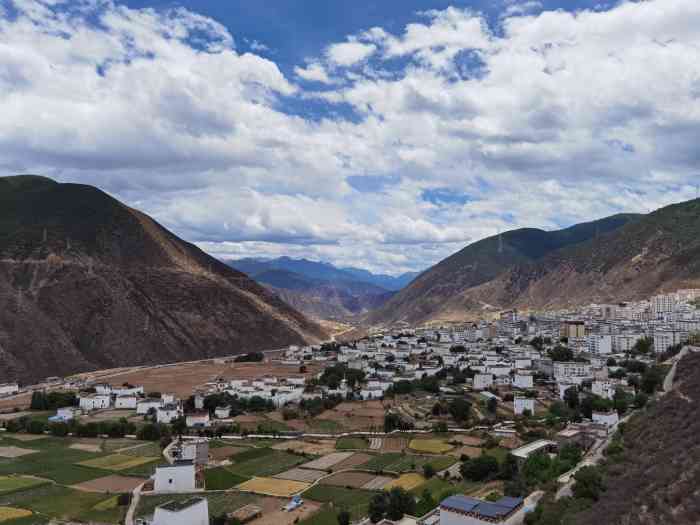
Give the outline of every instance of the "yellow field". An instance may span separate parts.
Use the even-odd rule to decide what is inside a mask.
[[[296,481],[261,477],[253,477],[255,478],[238,485],[236,488],[243,491],[255,492],[260,494],[281,497],[287,497],[302,492],[311,485],[308,483]]]
[[[79,461],[78,465],[108,470],[117,471],[125,470],[129,468],[136,467],[146,463],[152,462],[156,458],[132,456],[116,454],[106,456],[80,462]]]
[[[31,516],[32,512],[26,509],[17,508],[9,507],[0,507],[0,522],[3,522],[20,518]]]
[[[101,511],[105,511],[113,509],[118,506],[118,496],[114,496],[110,498],[98,503],[93,506],[93,510]]]
[[[413,451],[437,454],[445,453],[453,448],[452,446],[441,440],[437,439],[412,439],[409,446]]]
[[[399,487],[407,490],[411,490],[425,483],[426,479],[422,475],[415,473],[407,473],[402,475],[397,479],[390,482],[384,486],[384,490],[390,490],[395,487]]]

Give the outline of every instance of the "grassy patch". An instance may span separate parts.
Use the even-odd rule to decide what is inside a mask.
[[[25,490],[29,488],[36,487],[45,484],[46,482],[32,478],[17,476],[2,476],[0,479],[0,494],[5,495],[14,492]]]
[[[426,480],[422,475],[415,473],[408,473],[406,474],[402,474],[399,478],[392,481],[387,484],[384,488],[384,490],[391,490],[392,488],[399,487],[409,491],[416,489],[420,487],[424,484]]]
[[[419,452],[435,454],[442,454],[452,449],[453,447],[441,439],[412,439],[409,446],[413,450]]]
[[[342,487],[337,487],[325,485],[317,485],[304,492],[303,497],[315,501],[322,503],[332,503],[335,511],[346,510],[351,514],[353,520],[361,518],[367,514],[369,502],[377,492],[359,489],[350,489]]]
[[[154,462],[153,458],[134,456],[119,454],[111,454],[113,455],[104,456],[80,462],[78,465],[93,468],[116,471],[122,471],[148,463]]]
[[[495,448],[489,449],[485,451],[485,454],[489,455],[496,458],[500,462],[498,463],[503,463],[509,453],[509,450],[504,448],[497,447]]]
[[[369,444],[366,439],[358,437],[342,437],[337,440],[336,445],[336,449],[342,450],[365,449],[369,448]]]
[[[0,522],[4,522],[13,521],[22,518],[26,518],[32,516],[32,511],[26,509],[11,507],[0,507]]]
[[[269,476],[277,474],[301,463],[308,461],[308,458],[283,451],[268,449],[254,449],[255,451],[260,450],[267,450],[268,452],[261,456],[250,458],[248,451],[234,456],[235,463],[227,468],[231,472],[240,476],[248,478],[255,476]],[[241,460],[242,455],[251,459]]]
[[[388,454],[384,454],[378,455],[374,457],[369,461],[362,466],[362,468],[374,471],[381,471],[386,470],[391,465],[399,461],[403,458],[403,455],[399,453],[390,453]]]
[[[321,509],[310,517],[300,522],[299,525],[337,525],[338,523],[337,517],[340,510],[336,510],[325,504]],[[363,516],[358,517],[353,519],[358,519]]]
[[[308,431],[312,432],[327,433],[337,432],[344,429],[344,426],[339,422],[333,420],[313,419],[309,419],[307,422]]]
[[[109,471],[75,465],[62,465],[61,467],[42,473],[42,477],[50,478],[57,483],[65,485],[73,485],[106,476],[112,474]]]
[[[248,478],[235,474],[223,466],[218,468],[208,469],[204,471],[207,490],[226,490],[231,488],[248,480]]]
[[[389,453],[376,456],[371,460],[362,466],[362,468],[374,471],[384,471],[401,473],[414,471],[421,472],[424,465],[431,465],[436,472],[446,469],[455,463],[458,460],[452,456],[423,456],[395,453]]]

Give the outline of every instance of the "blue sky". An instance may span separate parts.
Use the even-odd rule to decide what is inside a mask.
[[[645,211],[696,196],[700,124],[700,4],[697,0],[595,1],[507,0],[329,2],[318,0],[232,1],[0,0],[0,174],[35,172],[62,180],[91,183],[152,215],[175,232],[219,257],[292,255],[391,273],[423,269],[478,239],[508,229],[527,226],[553,229],[623,211]]]

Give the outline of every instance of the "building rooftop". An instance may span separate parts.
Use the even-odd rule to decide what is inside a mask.
[[[192,506],[198,504],[205,499],[201,497],[194,497],[186,500],[180,501],[170,501],[160,506],[163,509],[172,512],[179,512]]]
[[[552,446],[556,446],[558,444],[553,441],[541,439],[525,445],[514,450],[510,453],[513,455],[520,458],[525,459],[533,453],[545,448]]]
[[[462,495],[455,495],[447,498],[441,502],[440,507],[446,509],[464,513],[469,513],[479,517],[483,517],[493,519],[498,519],[505,518],[521,506],[524,498],[503,497],[494,502],[490,502]]]

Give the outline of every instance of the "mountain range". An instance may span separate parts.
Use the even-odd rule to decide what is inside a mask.
[[[396,291],[407,285],[419,273],[407,273],[397,276],[375,274],[365,270],[354,268],[339,268],[329,263],[286,257],[281,257],[274,259],[249,258],[225,261],[232,267],[245,273],[259,283],[269,287],[287,303],[309,316],[319,319],[345,320],[379,307],[392,297]]]
[[[93,186],[59,183],[47,178],[32,176],[0,177],[0,380],[29,381],[91,369],[192,360],[321,341],[327,337],[323,329],[256,282],[179,238],[146,215],[123,204]]]
[[[661,208],[647,215],[621,214],[551,232],[529,228],[514,230],[475,242],[427,270],[382,306],[365,317],[364,324],[378,326],[405,322],[411,324],[437,322],[461,321],[509,308],[534,309],[563,308],[582,304],[616,302],[642,299],[656,293],[700,285],[700,199]]]

